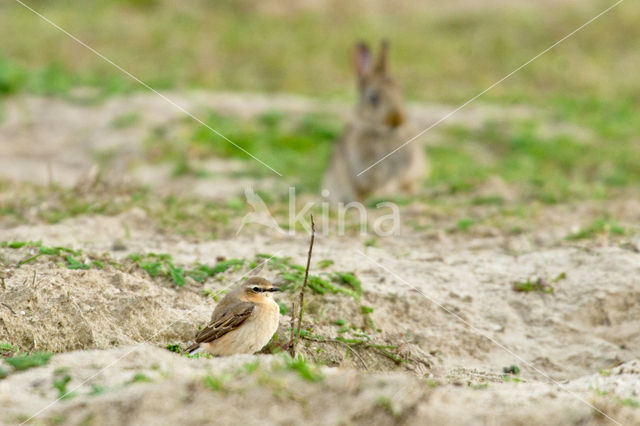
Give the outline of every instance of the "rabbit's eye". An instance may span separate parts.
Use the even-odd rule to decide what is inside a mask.
[[[372,92],[371,94],[370,92],[368,99],[370,104],[376,107],[379,105],[380,101],[380,94],[377,92]]]

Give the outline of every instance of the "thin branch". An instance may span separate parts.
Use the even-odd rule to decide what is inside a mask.
[[[296,307],[296,304],[294,299],[292,302],[291,311],[290,328],[291,332],[291,336],[289,341],[286,347],[289,351],[291,356],[294,357],[294,346],[293,342],[295,341],[296,332],[295,331]]]
[[[344,344],[353,349],[354,346],[360,346],[366,349],[372,349],[389,359],[393,361],[397,364],[401,364],[407,360],[387,350],[387,348],[393,347],[393,345],[385,345],[372,343],[361,341],[349,343],[338,339],[334,339],[322,337],[318,338],[317,337],[303,336],[304,339],[321,343],[327,343]]]
[[[297,333],[296,337],[293,342],[292,351],[292,356],[296,356],[296,347],[297,343],[300,338],[304,308],[304,293],[307,285],[313,246],[315,237],[315,224],[313,219],[313,215],[310,215],[311,221],[311,228],[312,228],[306,268],[305,271],[304,280],[300,292],[300,296],[298,306],[299,311],[298,316],[298,322]]]
[[[14,315],[17,315],[15,311],[13,310],[11,306],[7,305],[6,303],[0,302],[0,306],[1,305],[5,307],[11,311]]]
[[[324,338],[320,339],[312,337],[307,336],[303,336],[304,339],[315,342],[322,343],[327,343],[340,344],[344,346],[353,353],[355,354],[362,364],[366,371],[370,371],[366,363],[359,353],[348,343],[340,340],[334,339]]]
[[[366,371],[369,371],[369,369],[365,361],[364,360],[356,350],[347,343],[345,342],[339,342],[342,343],[354,354],[355,354],[362,364]]]

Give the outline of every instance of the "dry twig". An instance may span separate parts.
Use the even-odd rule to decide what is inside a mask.
[[[299,312],[298,311],[297,332],[293,340],[291,350],[291,354],[294,358],[296,355],[296,347],[297,343],[300,338],[304,308],[304,293],[307,285],[308,277],[313,246],[315,237],[315,224],[313,219],[313,215],[309,215],[311,216],[311,236],[306,267],[305,271],[304,280],[301,288],[298,306]],[[295,318],[295,310],[291,313]],[[293,325],[293,319],[292,322]]]

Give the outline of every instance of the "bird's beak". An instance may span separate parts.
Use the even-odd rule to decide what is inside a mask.
[[[268,290],[271,292],[276,292],[281,291],[283,290],[279,287],[272,287]]]

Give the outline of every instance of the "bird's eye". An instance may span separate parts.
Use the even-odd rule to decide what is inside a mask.
[[[253,292],[257,293],[261,291],[260,287],[255,286],[255,287],[252,288]]]

